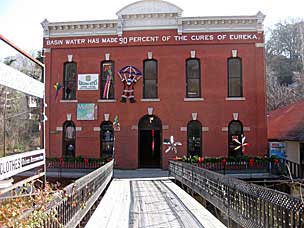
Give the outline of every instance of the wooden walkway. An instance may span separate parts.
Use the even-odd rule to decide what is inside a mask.
[[[171,228],[187,227],[196,228],[224,228],[225,226],[200,204],[194,199],[169,179],[166,171],[158,170],[138,170],[134,171],[114,171],[114,178],[102,200],[87,224],[86,228],[150,228],[154,227],[158,228],[173,227]]]

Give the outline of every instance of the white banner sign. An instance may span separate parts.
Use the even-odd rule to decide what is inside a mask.
[[[39,81],[32,78],[19,71],[12,68],[3,63],[0,62],[0,84],[17,90],[36,97],[43,98],[44,86],[44,84]]]
[[[0,180],[3,180],[11,177],[19,173],[21,173],[34,168],[37,167],[41,166],[45,164],[45,151],[46,150],[42,149],[41,150],[37,150],[13,155],[0,158]]]
[[[78,74],[78,90],[98,90],[98,79],[99,75],[97,74]]]

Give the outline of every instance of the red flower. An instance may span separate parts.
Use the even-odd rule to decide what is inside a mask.
[[[199,163],[203,163],[204,159],[204,157],[199,157],[198,162]]]
[[[275,159],[273,160],[274,164],[277,164],[275,165],[279,164],[279,160],[278,159]]]
[[[61,165],[64,164],[64,159],[65,158],[61,157],[59,159]]]
[[[249,167],[253,167],[255,161],[254,158],[250,158],[252,159],[249,159]]]
[[[179,161],[183,159],[181,157],[175,156],[176,157],[172,158],[172,160],[177,161]]]
[[[225,166],[227,162],[226,158],[225,158],[221,161],[223,166]]]
[[[89,160],[88,162],[88,158],[85,158],[83,159],[85,164],[88,164]]]

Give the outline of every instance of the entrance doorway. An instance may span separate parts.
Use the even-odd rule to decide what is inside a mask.
[[[140,119],[138,126],[139,136],[138,140],[139,146],[138,145],[139,151],[139,168],[161,168],[161,155],[162,129],[162,125],[161,121],[157,116],[153,115],[146,115]]]

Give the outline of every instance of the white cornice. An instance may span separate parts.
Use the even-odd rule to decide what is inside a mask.
[[[81,36],[104,35],[116,35],[117,33],[118,24],[118,20],[112,20],[86,21],[64,22],[54,22],[50,23],[45,20],[41,23],[44,29],[44,37],[58,37]]]
[[[142,0],[144,1],[140,1],[132,3],[124,7],[120,10],[117,13],[118,18],[122,18],[125,15],[147,14],[156,14],[161,13],[159,14],[166,13],[175,13],[181,16],[183,10],[177,6],[171,3],[165,1],[159,0]]]
[[[90,36],[99,35],[122,35],[124,31],[153,30],[176,29],[179,34],[190,32],[242,32],[246,31],[251,32],[262,32],[265,15],[259,12],[255,15],[245,16],[219,16],[197,17],[181,17],[182,10],[173,4],[159,0],[145,0],[128,5],[130,6],[122,8],[117,14],[119,19],[107,20],[84,21],[66,22],[49,22],[45,19],[41,24],[44,30],[44,38],[57,37]],[[160,7],[162,6],[167,6],[164,8]]]

